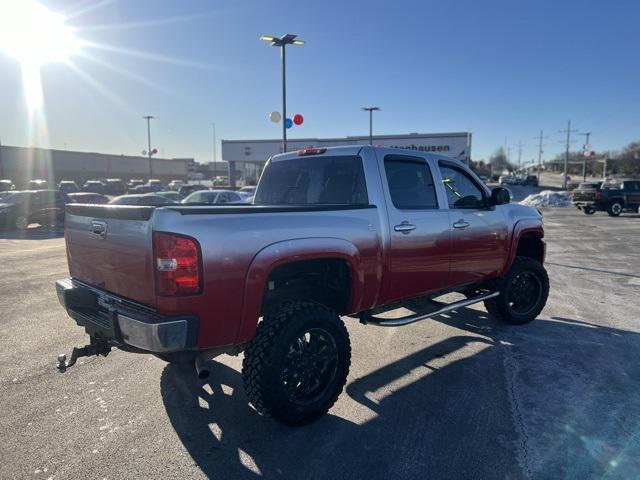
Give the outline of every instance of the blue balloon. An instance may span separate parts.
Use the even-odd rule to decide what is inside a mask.
[[[286,118],[285,121],[285,125],[287,129],[292,128],[293,124],[293,122],[291,118]]]

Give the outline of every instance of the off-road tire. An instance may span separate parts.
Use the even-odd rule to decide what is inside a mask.
[[[589,215],[593,215],[595,212],[596,211],[594,207],[584,207],[583,210],[584,214]]]
[[[607,210],[608,215],[613,217],[617,217],[618,216],[622,213],[623,209],[623,207],[622,203],[618,201],[613,201],[609,206]]]
[[[336,312],[325,306],[311,301],[300,301],[284,304],[267,314],[258,325],[256,334],[245,350],[242,371],[242,376],[245,390],[250,402],[259,413],[270,416],[286,425],[301,425],[313,421],[326,413],[334,404],[344,388],[350,367],[351,347],[348,333],[344,324]],[[311,329],[320,329],[329,335],[333,340],[336,353],[333,375],[316,400],[309,404],[301,405],[291,400],[286,391],[283,377],[291,349],[295,341]]]
[[[544,307],[548,298],[549,288],[549,281],[547,273],[543,265],[539,262],[531,258],[518,256],[514,260],[510,269],[504,278],[499,281],[498,286],[501,295],[484,301],[485,308],[491,316],[505,323],[519,325],[530,322],[538,316]],[[522,314],[514,312],[509,302],[509,290],[515,278],[526,272],[533,275],[538,279],[540,287],[540,294],[532,309]]]

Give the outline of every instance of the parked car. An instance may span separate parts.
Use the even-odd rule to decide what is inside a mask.
[[[43,225],[56,225],[60,224],[64,221],[65,205],[71,201],[66,194],[58,190],[29,190],[27,191],[15,191],[3,196],[0,200],[0,224],[4,229],[17,230],[26,230],[30,224],[35,223]]]
[[[611,182],[591,182],[581,183],[572,193],[572,204],[589,216],[597,211],[605,211],[611,216],[616,217],[625,211],[629,211],[636,212],[640,206],[640,180],[620,180]]]
[[[251,195],[249,196],[254,195],[257,187],[255,186],[244,186],[237,191],[240,193],[245,193]]]
[[[205,191],[198,191],[191,194],[182,200],[182,204],[190,204],[194,203],[205,204],[225,204],[244,203],[244,199],[237,192],[229,190],[207,190]]]
[[[250,203],[249,199],[253,198],[253,195],[247,192],[236,191],[236,192],[240,197],[242,202],[246,203]]]
[[[129,189],[128,193],[131,194],[141,194],[152,193],[154,192],[154,188],[152,186],[148,185],[144,184],[146,185],[139,185]]]
[[[159,192],[155,192],[155,195],[164,197],[176,203],[180,203],[181,202],[183,198],[178,192],[174,191],[163,191]]]
[[[181,180],[172,180],[167,186],[169,190],[175,191],[179,191],[180,189],[184,184],[185,183]]]
[[[126,184],[120,179],[106,179],[104,182],[104,193],[108,195],[114,195],[116,196],[126,194],[128,189]]]
[[[76,350],[69,363],[63,355],[57,362],[62,371],[80,355],[107,354],[113,346],[132,352],[151,353],[170,363],[192,362],[201,379],[209,376],[208,360],[220,354],[244,352],[242,375],[248,398],[257,410],[287,424],[303,424],[322,416],[333,405],[345,385],[351,360],[350,340],[342,318],[357,317],[362,323],[388,327],[406,325],[484,301],[490,315],[509,324],[532,322],[545,305],[550,284],[543,265],[545,250],[542,216],[536,209],[509,202],[504,188],[489,189],[461,162],[435,154],[360,146],[309,149],[274,156],[267,162],[255,195],[255,204],[229,207],[205,207],[183,204],[156,209],[68,205],[66,232],[70,277],[56,283],[58,297],[66,312],[90,335],[91,343],[83,350]],[[441,296],[444,291],[464,293],[465,299],[446,303],[423,302],[423,309],[400,318],[383,318],[379,313],[412,303],[417,296],[429,299]],[[369,347],[375,352],[379,345],[373,341]]]
[[[145,182],[141,179],[132,179],[128,181],[126,185],[128,190],[133,188],[139,185],[143,185],[144,183]]]
[[[509,185],[514,183],[514,177],[510,175],[500,175],[498,181],[499,185]]]
[[[81,191],[75,182],[76,181],[71,181],[61,180],[58,185],[58,189],[63,192],[68,194],[73,193]]]
[[[150,179],[147,183],[146,185],[150,186],[154,192],[161,191],[165,189],[161,181],[157,179]]]
[[[29,180],[27,187],[27,190],[38,190],[47,189],[48,187],[48,182],[45,180],[39,179]]]
[[[109,201],[109,205],[127,205],[150,206],[161,206],[177,204],[177,203],[163,196],[159,196],[153,193],[149,194],[129,194],[117,197]]]
[[[186,184],[188,185],[184,185],[179,189],[179,193],[182,197],[186,197],[192,193],[197,191],[208,190],[209,188],[203,185],[199,184]]]
[[[82,190],[84,192],[89,192],[103,194],[105,193],[105,186],[103,182],[98,180],[89,180],[84,183]]]
[[[10,180],[6,179],[2,179],[1,181],[0,179],[0,192],[10,191],[15,190],[15,184]]]
[[[524,185],[535,186],[537,187],[539,182],[538,181],[538,177],[535,175],[528,175],[524,177],[523,184]]]
[[[76,193],[71,193],[67,195],[73,203],[99,204],[105,204],[109,202],[109,198],[101,194],[94,193],[88,192],[80,192]]]

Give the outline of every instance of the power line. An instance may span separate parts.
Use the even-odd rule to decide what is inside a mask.
[[[542,160],[542,156],[544,152],[543,147],[544,147],[543,140],[548,137],[545,137],[543,131],[544,130],[540,130],[540,133],[538,137],[534,137],[534,139],[538,140],[538,176],[540,176],[541,170]]]
[[[521,140],[520,140],[517,145],[518,149],[518,169],[519,171],[522,167],[522,154],[524,145]]]
[[[563,179],[563,189],[567,191],[568,183],[568,172],[569,154],[570,144],[572,143],[571,138],[571,133],[577,133],[578,131],[577,129],[571,130],[571,120],[568,119],[567,128],[558,132],[562,133],[566,133],[565,150],[564,168]]]
[[[583,135],[586,137],[585,144],[583,147],[583,169],[582,167],[583,182],[587,181],[586,180],[586,164],[587,154],[588,154],[587,149],[589,149],[589,140],[592,133],[593,132],[583,132],[585,133],[580,133],[578,134]]]

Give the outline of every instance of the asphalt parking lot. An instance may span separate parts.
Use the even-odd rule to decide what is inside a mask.
[[[115,351],[108,357],[85,359],[63,375],[54,370],[55,356],[85,342],[86,335],[62,312],[52,283],[67,274],[64,242],[59,232],[39,230],[0,238],[0,459],[0,478],[216,478],[367,479],[408,478],[617,478],[624,479],[640,477],[640,362],[640,214],[611,218],[602,213],[588,217],[571,208],[544,211],[551,294],[541,318],[526,326],[514,327],[495,324],[480,305],[398,329],[381,329],[346,319],[353,347],[352,367],[346,390],[327,417],[302,428],[287,428],[259,415],[248,405],[239,376],[241,357],[221,357],[210,382],[200,383],[191,369],[170,366],[155,358]]]

